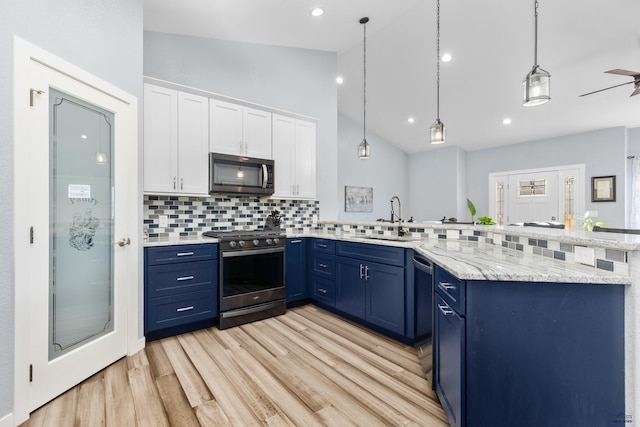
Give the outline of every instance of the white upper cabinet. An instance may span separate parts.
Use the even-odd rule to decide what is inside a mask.
[[[270,112],[210,98],[210,143],[209,148],[211,152],[234,155],[238,155],[266,159],[272,159],[272,120]]]
[[[208,98],[150,84],[144,84],[144,193],[208,195],[208,117]]]
[[[272,197],[279,198],[295,198],[314,199],[316,195],[316,127],[315,123],[276,114],[273,114],[273,155],[275,163],[275,191]]]

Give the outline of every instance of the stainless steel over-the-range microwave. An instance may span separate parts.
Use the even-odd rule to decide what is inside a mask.
[[[273,194],[274,190],[274,161],[272,160],[214,153],[209,153],[209,193],[215,193],[257,195],[264,196]]]

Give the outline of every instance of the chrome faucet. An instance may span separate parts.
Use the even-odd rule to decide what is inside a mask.
[[[391,223],[395,222],[395,218],[397,218],[398,222],[402,223],[402,211],[401,204],[400,200],[398,196],[393,196],[390,201],[391,205]],[[398,204],[398,214],[395,213],[394,208],[394,199],[397,200]]]
[[[390,201],[391,205],[391,222],[393,223],[396,218],[398,223],[399,223],[398,228],[398,235],[403,236],[407,233],[403,226],[402,211],[401,204],[400,200],[398,196],[392,196]],[[394,198],[398,203],[398,214],[395,213],[394,208]]]

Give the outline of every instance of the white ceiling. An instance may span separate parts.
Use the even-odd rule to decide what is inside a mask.
[[[632,84],[580,98],[580,94],[631,81],[632,77],[604,74],[606,70],[620,68],[640,72],[640,0],[539,0],[538,64],[551,74],[551,102],[537,107],[522,107],[522,80],[533,65],[533,0],[441,0],[441,53],[450,52],[454,60],[441,64],[440,117],[447,129],[447,145],[457,145],[468,151],[616,126],[640,127],[640,96],[630,97]],[[409,153],[429,150],[428,129],[436,117],[435,85],[436,61],[435,46],[436,0],[144,0],[144,28],[148,30],[238,41],[333,51],[338,53],[338,72],[346,81],[338,88],[339,112],[362,124],[362,50],[363,26],[357,21],[364,16],[371,18],[367,28],[367,133],[375,133]],[[325,15],[313,19],[308,13],[314,6],[323,6]],[[507,116],[513,121],[508,127],[501,122]],[[409,116],[415,117],[415,124],[406,122]]]

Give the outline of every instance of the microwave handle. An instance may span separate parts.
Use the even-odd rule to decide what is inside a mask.
[[[263,179],[262,188],[265,189],[267,188],[268,178],[268,171],[267,166],[266,164],[262,164],[262,169]]]

